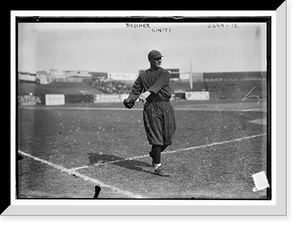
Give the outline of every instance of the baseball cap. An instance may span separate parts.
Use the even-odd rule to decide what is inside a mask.
[[[163,57],[161,53],[160,52],[156,50],[153,50],[149,52],[148,55],[148,59],[154,58]]]

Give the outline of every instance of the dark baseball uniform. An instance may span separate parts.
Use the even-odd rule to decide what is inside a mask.
[[[157,70],[149,69],[144,72],[138,77],[133,86],[129,97],[133,99],[133,100],[137,100],[140,94],[146,91],[150,91],[151,95],[147,99],[145,106],[144,104],[143,115],[144,125],[149,143],[152,145],[171,145],[172,141],[175,131],[176,127],[175,118],[175,113],[170,101],[171,95],[172,97],[171,89],[169,85],[170,75],[168,71],[162,68],[158,68]]]

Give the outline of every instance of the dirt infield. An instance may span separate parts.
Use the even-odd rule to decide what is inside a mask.
[[[40,106],[18,108],[18,131],[17,142],[19,156],[17,162],[17,198],[93,198],[98,186],[101,190],[97,198],[112,199],[127,198],[170,199],[267,199],[266,190],[256,192],[252,191],[254,185],[251,175],[258,172],[267,170],[267,152],[266,127],[265,122],[266,116],[264,104],[249,103],[237,104],[211,104],[207,103],[172,101],[176,111],[177,129],[173,144],[162,155],[163,166],[171,173],[171,177],[165,178],[154,176],[150,158],[147,156],[150,149],[145,133],[142,120],[142,104],[137,104],[133,110],[124,109],[121,104],[76,104],[52,107]]]

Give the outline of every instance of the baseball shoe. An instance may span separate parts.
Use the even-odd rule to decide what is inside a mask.
[[[158,168],[154,170],[154,174],[157,175],[165,177],[169,177],[171,175],[167,173],[163,170],[162,166],[161,166],[159,167]]]

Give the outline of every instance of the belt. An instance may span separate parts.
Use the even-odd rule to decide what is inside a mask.
[[[170,100],[170,98],[166,98],[154,97],[153,99],[148,102],[169,102]]]

